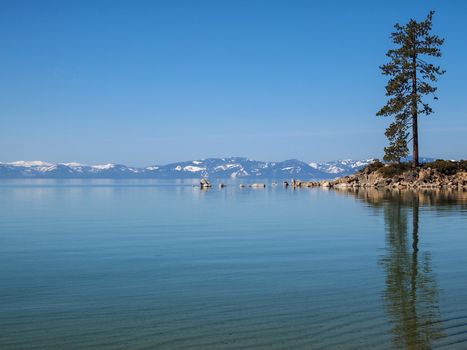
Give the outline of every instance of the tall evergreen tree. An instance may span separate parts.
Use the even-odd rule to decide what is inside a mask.
[[[384,148],[384,161],[393,163],[395,162],[400,163],[401,158],[407,157],[409,150],[407,144],[407,139],[409,135],[406,125],[403,121],[395,120],[387,129],[385,134],[389,141],[389,146]]]
[[[419,163],[418,130],[418,116],[423,115],[428,115],[434,112],[427,102],[422,99],[425,95],[432,95],[434,99],[438,99],[435,94],[437,88],[431,84],[437,81],[438,76],[446,73],[440,67],[426,61],[426,56],[441,57],[441,52],[439,47],[443,44],[444,40],[435,35],[431,35],[433,11],[430,11],[426,19],[420,22],[411,19],[406,25],[395,24],[395,32],[391,33],[392,40],[397,48],[388,50],[386,55],[391,60],[380,67],[383,75],[389,76],[389,80],[386,86],[386,94],[389,98],[386,104],[377,112],[377,116],[393,116],[394,120],[387,129],[385,134],[389,140],[389,146],[385,148],[385,161],[399,161],[408,154],[407,143],[412,140],[413,166],[417,167]]]

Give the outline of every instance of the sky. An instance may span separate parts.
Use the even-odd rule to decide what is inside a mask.
[[[439,79],[439,100],[433,102],[434,114],[419,121],[421,156],[456,159],[467,158],[467,68],[467,2],[462,0],[362,1],[275,1],[271,0],[199,1],[43,1],[0,0],[0,162],[23,160],[42,160],[51,162],[116,163],[138,166],[212,157],[241,156],[259,160],[276,161],[294,158],[306,161],[323,161],[348,158],[381,158],[387,141],[383,133],[391,120],[374,115],[386,100],[384,86],[386,82],[378,67],[387,61],[385,52],[393,46],[389,37],[395,23],[404,23],[411,18],[422,20],[431,9],[435,10],[433,32],[446,39],[442,49],[443,57],[434,61],[448,71]]]

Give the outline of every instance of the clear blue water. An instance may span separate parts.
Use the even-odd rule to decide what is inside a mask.
[[[201,190],[184,181],[46,180],[0,181],[0,349],[377,349],[467,349],[467,193],[435,191],[421,192],[296,190],[268,187],[264,189],[241,189],[234,183],[224,189]]]

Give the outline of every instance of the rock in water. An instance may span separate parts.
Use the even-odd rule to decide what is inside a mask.
[[[265,188],[266,186],[266,184],[260,183],[254,183],[249,186],[252,188]]]
[[[208,180],[204,178],[200,181],[200,188],[205,189],[203,188],[208,188],[212,187],[212,186]]]

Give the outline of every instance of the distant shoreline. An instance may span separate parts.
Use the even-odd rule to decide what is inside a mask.
[[[20,161],[8,163],[0,163],[0,178],[99,178],[116,179],[120,178],[135,179],[198,179],[203,178],[218,179],[288,179],[295,178],[318,179],[332,179],[338,176],[349,175],[372,162],[374,159],[354,160],[347,159],[320,163],[314,162],[308,163],[295,159],[291,159],[278,162],[260,161],[239,157],[231,157],[227,158],[211,158],[180,162],[163,165],[153,165],[145,167],[132,167],[120,164],[111,163],[98,165],[87,165],[74,162],[68,163],[52,163],[40,161]]]

